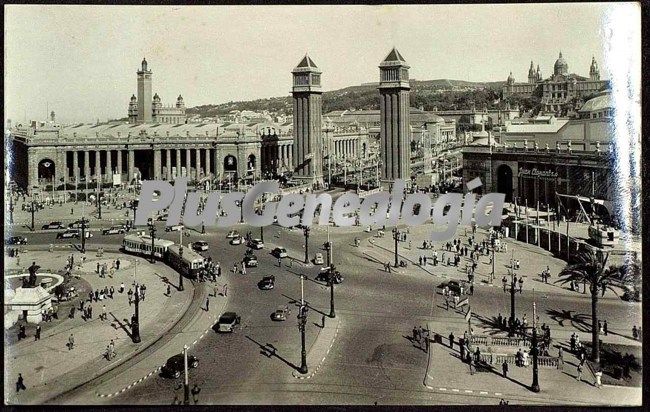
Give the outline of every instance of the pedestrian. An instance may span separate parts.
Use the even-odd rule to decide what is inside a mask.
[[[581,381],[582,381],[582,374],[583,368],[582,363],[577,366],[577,373],[576,380]]]
[[[120,261],[118,258],[116,261],[116,269],[119,270],[120,268]]]
[[[71,334],[68,340],[68,346],[69,350],[72,350],[74,347],[74,338],[73,334]]]
[[[446,310],[448,311],[449,309],[449,299],[446,295],[445,298]]]
[[[558,351],[558,360],[557,369],[562,370],[563,370],[564,361],[563,356],[563,349],[561,346]]]
[[[96,273],[100,274],[98,273],[100,273],[100,264],[101,263],[97,262],[96,267]]]
[[[40,324],[38,325],[37,325],[35,333],[35,341],[40,340],[41,332],[41,328]]]
[[[125,286],[123,282],[121,282],[120,287],[118,291],[120,294],[124,292],[125,288]]]
[[[481,359],[480,358],[480,350],[478,346],[477,346],[474,354],[475,360],[475,361],[477,364],[479,363]]]
[[[469,295],[473,295],[474,287],[473,283],[470,283],[469,291]]]
[[[92,318],[92,307],[90,304],[88,307],[88,316],[91,320]]]
[[[198,404],[198,396],[201,390],[197,385],[195,383],[191,391],[193,398],[194,403],[195,405]]]
[[[74,319],[75,315],[75,309],[76,309],[73,305],[73,308],[72,306],[70,310],[69,317],[70,319]]]
[[[572,333],[570,340],[570,346],[571,352],[575,352],[576,346],[576,338],[575,333]]]
[[[469,359],[469,366],[470,374],[473,375],[474,373],[475,366],[474,365],[474,361],[470,356]]]
[[[277,261],[278,263],[278,267],[281,267],[281,259],[279,256]],[[235,269],[236,271],[236,266]]]
[[[455,337],[452,331],[449,335],[449,346],[452,350],[453,349],[454,341]]]
[[[602,321],[599,320],[598,323],[598,329],[600,334],[603,334],[603,326]]]
[[[417,328],[417,327],[414,326],[413,329],[412,334],[413,332],[413,339],[412,339],[414,343],[417,342],[419,343],[419,332]]]
[[[246,267],[244,263],[245,262],[242,262],[241,269],[241,273],[242,275],[246,275]]]
[[[171,287],[169,283],[167,284],[166,295],[169,296],[171,295]],[[215,287],[215,297],[216,295],[216,285]]]
[[[602,382],[601,382],[603,371],[600,369],[594,373],[595,378],[595,382],[594,384],[597,388],[601,388],[602,386]]]
[[[24,385],[24,381],[21,373],[20,375],[20,372],[16,383],[16,390],[17,394],[22,388],[22,390],[26,390],[26,386]]]
[[[638,330],[636,325],[634,325],[632,329],[632,333],[633,339],[638,340],[639,336]]]
[[[605,320],[603,324],[603,331],[605,336],[609,335],[608,334],[608,327],[607,320]]]
[[[206,297],[206,309],[204,310],[209,311],[209,297],[210,296]]]
[[[228,286],[226,283],[223,288],[223,292],[224,296],[227,296]]]
[[[502,364],[502,369],[503,377],[506,378],[507,378],[508,369],[508,365],[507,360],[503,360],[505,361]]]
[[[102,311],[102,321],[108,320],[107,319],[106,306],[104,305],[103,304]]]
[[[465,356],[466,341],[464,338],[460,338],[458,343],[460,348],[460,357],[464,362]]]
[[[520,277],[520,278],[518,282],[519,283],[519,287],[520,295],[523,291],[523,277]]]
[[[110,294],[111,295],[109,295],[112,300],[114,295],[115,290],[113,286],[111,286],[109,290]]]
[[[504,294],[506,292],[507,280],[506,276],[505,275],[502,279],[503,286],[503,290]]]

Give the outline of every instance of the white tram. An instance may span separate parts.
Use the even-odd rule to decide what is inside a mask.
[[[154,256],[163,261],[183,275],[189,278],[196,278],[199,272],[205,268],[205,258],[188,247],[183,247],[182,255],[179,246],[172,241],[158,238],[155,238],[153,242]],[[123,242],[123,248],[124,252],[146,257],[150,257],[152,244],[151,236],[140,234],[129,234],[124,237]]]
[[[174,244],[169,246],[166,260],[169,265],[188,278],[196,278],[200,271],[204,269],[206,263],[205,258],[193,250],[189,247],[183,247],[181,254],[179,245]]]
[[[135,254],[146,256],[151,256],[152,240],[150,235],[130,234],[124,237],[123,242],[123,248],[125,252]],[[154,256],[159,259],[164,259],[167,254],[168,248],[175,242],[163,239],[157,238],[153,240]]]

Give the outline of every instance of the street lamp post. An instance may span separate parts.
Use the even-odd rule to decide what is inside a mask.
[[[189,397],[189,391],[190,393],[189,387],[188,364],[188,354],[187,356],[188,346],[184,345],[183,349],[184,365],[184,399],[183,403],[184,405],[188,405],[190,404]]]
[[[335,278],[336,274],[334,265],[329,265],[328,272],[328,278],[330,289],[330,313],[329,317],[331,318],[335,318],[336,314],[335,315],[334,294],[334,288]]]
[[[134,201],[131,201],[129,206],[127,207],[133,211],[133,226],[135,226],[136,217],[137,207]]]
[[[303,303],[300,308],[298,316],[299,322],[299,328],[301,335],[301,365],[298,371],[302,374],[308,374],[308,369],[306,357],[306,349],[305,334],[307,319],[308,307]]]
[[[81,252],[85,254],[85,249],[86,231],[86,226],[89,221],[84,217],[86,216],[82,216],[81,223]]]
[[[140,343],[141,341],[140,333],[139,328],[139,317],[140,285],[136,283],[135,288],[135,312],[132,321],[132,339],[133,343]],[[137,260],[134,259],[134,278],[136,272]]]
[[[13,216],[14,209],[13,198],[13,193],[10,192],[9,194],[10,198],[10,205],[9,210],[10,214],[9,218],[10,224],[12,224],[14,223]]]
[[[33,195],[32,194],[31,206],[30,204],[31,220],[31,231],[33,232],[35,229],[35,203]]]
[[[510,321],[509,336],[514,338],[515,334],[515,297],[516,289],[515,274],[514,269],[511,272],[511,283],[510,287],[511,303],[511,310]],[[514,263],[512,266],[514,267]]]
[[[308,227],[304,227],[303,231],[305,239],[305,252],[304,263],[307,264],[309,263],[308,244],[308,240],[310,231],[310,228]]]
[[[396,228],[394,228],[392,232],[393,233],[394,245],[394,267],[398,267],[398,245],[399,237],[402,233]]]
[[[533,372],[533,379],[531,389],[534,392],[539,392],[540,390],[539,382],[538,361],[537,322],[536,324],[536,304],[533,299],[533,320],[532,343]]]
[[[183,254],[183,236],[184,226],[180,231],[179,255],[182,260]],[[179,270],[179,284],[178,291],[182,291],[184,290],[183,281],[183,276],[181,272]]]
[[[156,228],[153,219],[151,219],[149,225],[149,229],[151,240],[151,263],[154,264],[155,262],[155,255],[154,251],[155,243],[155,234],[157,229]]]
[[[99,179],[98,177],[97,184],[97,199],[98,215],[99,219],[102,219],[101,200],[100,177]]]

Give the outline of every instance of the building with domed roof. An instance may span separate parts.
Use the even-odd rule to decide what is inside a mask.
[[[133,124],[152,123],[159,123],[182,124],[186,123],[185,103],[181,95],[178,96],[175,105],[163,105],[161,99],[157,93],[151,97],[152,89],[152,71],[148,69],[148,64],[145,57],[141,64],[141,70],[137,71],[137,98],[135,94],[131,96],[128,109],[128,115],[129,123]]]
[[[600,80],[600,75],[598,65],[593,56],[588,78],[569,72],[568,64],[560,51],[557,61],[555,61],[553,75],[543,80],[538,64],[536,71],[532,60],[528,73],[528,82],[516,83],[511,71],[502,90],[504,100],[511,96],[531,97],[539,96],[541,100],[542,111],[552,113],[561,113],[578,109],[585,99],[607,88],[610,83],[606,80]]]

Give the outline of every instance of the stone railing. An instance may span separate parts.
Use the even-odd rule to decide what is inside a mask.
[[[556,368],[558,367],[559,359],[558,357],[544,356],[538,356],[538,365],[541,367],[545,367]]]
[[[474,335],[470,337],[470,343],[475,345],[498,346],[511,346],[526,347],[530,346],[528,338],[514,337],[495,337],[483,335]]]

